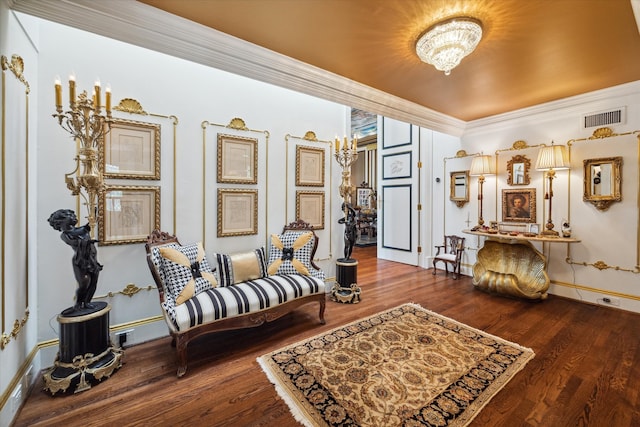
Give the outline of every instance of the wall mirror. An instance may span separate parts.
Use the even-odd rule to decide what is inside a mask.
[[[531,161],[525,156],[521,155],[517,155],[507,162],[507,184],[512,186],[519,185],[529,185],[530,181],[529,171],[531,166]]]
[[[613,202],[620,202],[622,198],[621,190],[622,186],[622,157],[607,157],[609,158],[586,159],[583,161],[584,165],[584,187],[583,200],[592,203],[599,210],[606,211]]]
[[[457,207],[463,207],[465,203],[469,202],[469,171],[458,171],[450,173],[450,200],[454,202]]]

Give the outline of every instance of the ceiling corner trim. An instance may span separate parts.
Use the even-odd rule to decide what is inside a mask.
[[[291,58],[133,0],[119,0],[117,8],[110,2],[90,0],[6,0],[11,9],[86,31],[190,61],[341,104],[358,108],[377,114],[455,136],[461,136],[466,126],[465,122]]]

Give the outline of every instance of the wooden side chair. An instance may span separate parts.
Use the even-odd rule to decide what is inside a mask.
[[[432,274],[436,276],[436,263],[440,261],[444,262],[446,274],[448,275],[448,266],[450,263],[453,267],[453,279],[457,279],[460,272],[460,268],[462,256],[464,249],[465,238],[454,235],[444,236],[444,245],[436,245],[437,251],[433,259],[433,270]]]

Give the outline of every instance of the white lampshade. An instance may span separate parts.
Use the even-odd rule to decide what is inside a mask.
[[[471,164],[470,175],[472,176],[495,175],[495,162],[493,157],[488,155],[479,155],[481,156],[474,157]]]
[[[539,151],[535,169],[543,171],[553,169],[555,170],[564,169],[568,169],[570,165],[567,152],[565,146],[558,146],[551,144],[553,145],[542,147]]]

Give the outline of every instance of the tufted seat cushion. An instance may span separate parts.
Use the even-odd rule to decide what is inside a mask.
[[[302,296],[325,293],[325,281],[309,276],[297,275],[274,275],[225,287],[219,287],[206,290],[179,305],[169,299],[162,304],[175,332],[186,330],[198,325],[207,323],[221,319],[249,313],[256,313]]]

